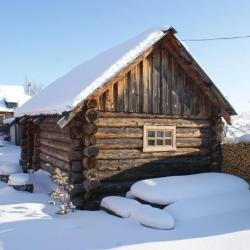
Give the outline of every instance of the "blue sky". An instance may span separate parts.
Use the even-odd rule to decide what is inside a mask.
[[[228,0],[186,1],[176,0],[172,1],[164,0],[81,0],[0,0],[0,84],[23,84],[26,77],[45,86],[68,71],[74,66],[92,57],[102,51],[128,39],[153,26],[170,24],[177,30],[179,39],[225,36],[244,35],[250,35],[250,1],[245,0],[232,1]],[[250,39],[240,39],[236,40],[201,42],[185,42],[193,55],[230,101],[238,112],[250,111]]]

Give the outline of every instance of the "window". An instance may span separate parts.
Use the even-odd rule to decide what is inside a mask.
[[[176,130],[175,126],[154,126],[144,125],[143,151],[145,152],[154,151],[164,151],[175,150],[176,148]]]

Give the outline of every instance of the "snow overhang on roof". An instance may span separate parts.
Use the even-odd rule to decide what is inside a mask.
[[[43,114],[61,114],[66,111],[71,111],[81,102],[85,99],[95,90],[100,87],[128,65],[145,51],[162,38],[167,31],[176,32],[172,27],[164,27],[162,28],[153,28],[123,43],[118,45],[75,67],[70,72],[53,82],[36,96],[15,111],[15,116],[18,117],[25,115],[31,115],[31,116]]]
[[[33,98],[17,109],[15,111],[15,117],[20,117],[25,115],[34,116],[45,114],[57,114],[59,115],[65,112],[69,112],[75,109],[96,90],[102,86],[115,76],[118,73],[124,69],[147,50],[169,33],[174,34],[177,32],[170,26],[168,27],[161,27],[153,28],[123,43],[116,46],[77,66],[63,76],[54,81]],[[174,36],[184,49],[188,57],[193,61],[200,76],[206,82],[208,79],[212,91],[225,111],[227,115],[231,115],[236,114],[236,112],[219,90],[192,57],[180,41]]]

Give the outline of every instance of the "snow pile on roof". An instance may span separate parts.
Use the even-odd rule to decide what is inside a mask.
[[[49,114],[60,114],[65,111],[70,111],[82,101],[88,97],[93,91],[100,87],[114,76],[120,71],[130,64],[130,63],[163,37],[165,33],[170,27],[165,28],[153,28],[133,38],[106,51],[72,69],[70,72],[53,82],[32,99],[20,108],[16,110],[15,115],[17,117],[26,114],[30,115]]]
[[[250,112],[246,112],[239,115],[235,116],[232,117],[232,124],[230,125],[226,125],[224,129],[225,137],[225,142],[228,143],[237,143],[242,141],[240,140],[239,142],[239,139],[240,137],[250,133]]]
[[[17,103],[19,107],[20,106],[26,102],[31,98],[29,95],[25,94],[24,87],[21,85],[0,85],[0,111],[7,112],[13,112],[13,109],[6,106],[6,102],[15,103]]]
[[[15,186],[25,185],[33,183],[32,182],[30,176],[30,174],[28,173],[16,173],[14,174],[13,174],[9,176],[8,185]]]
[[[188,219],[198,218],[208,216],[212,216],[222,214],[229,212],[245,209],[250,209],[250,190],[240,190],[242,191],[230,192],[226,193],[217,195],[213,195],[196,198],[186,199],[177,201],[165,207],[164,210],[168,212],[173,215],[175,219],[179,220]]]
[[[249,189],[249,184],[245,181],[239,177],[227,174],[219,173],[202,173],[193,175],[177,176],[163,177],[144,180],[137,182],[133,184],[130,190],[133,195],[142,200],[146,201],[150,203],[162,205],[166,205],[179,200],[191,198],[201,197],[209,195],[223,194],[223,193],[241,190],[245,190]]]

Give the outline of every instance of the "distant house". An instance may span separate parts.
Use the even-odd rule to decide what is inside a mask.
[[[18,125],[14,123],[13,124],[13,120],[14,110],[18,107],[19,107],[31,98],[30,96],[25,93],[24,88],[22,85],[0,85],[0,132],[7,134],[7,136],[9,136],[11,141],[16,144],[18,140]]]
[[[165,29],[154,28],[110,49],[90,60],[74,68],[70,72],[56,80],[32,99],[16,110],[15,115],[20,118],[23,133],[20,163],[26,168],[37,169],[41,168],[53,173],[56,167],[68,173],[69,180],[73,187],[70,194],[73,202],[79,207],[88,208],[92,206],[97,206],[102,196],[114,194],[123,194],[128,190],[132,183],[141,179],[164,176],[188,174],[219,170],[221,162],[221,138],[223,127],[222,117],[230,124],[230,116],[236,114],[234,109],[176,36],[173,28],[169,27]]]

